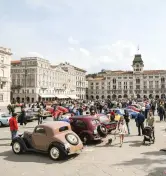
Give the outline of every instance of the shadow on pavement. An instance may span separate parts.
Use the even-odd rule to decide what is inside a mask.
[[[0,153],[0,156],[4,157],[3,159],[7,161],[14,162],[28,162],[39,163],[52,164],[56,163],[61,164],[73,159],[77,157],[79,155],[77,154],[78,155],[73,155],[66,158],[66,160],[56,161],[51,160],[47,154],[30,153],[26,153],[19,155],[14,154],[11,150],[9,151],[8,151]]]
[[[6,143],[4,144],[0,144],[0,146],[10,146],[11,143]]]
[[[150,171],[151,172],[146,175],[144,176],[166,176],[166,168],[164,167],[158,167]]]
[[[166,155],[166,152],[162,151],[152,151],[154,152],[150,152],[140,153],[144,155],[158,156]]]
[[[0,140],[11,140],[11,138],[0,138]]]
[[[132,167],[138,166],[140,167],[141,166],[143,170],[147,170],[147,169],[152,167],[152,166],[157,164],[163,166],[163,165],[165,166],[166,164],[166,159],[161,158],[157,158],[157,156],[160,156],[165,155],[164,152],[158,151],[152,151],[154,152],[149,152],[141,153],[143,157],[141,158],[137,158],[127,161],[122,162],[118,164],[114,164],[114,166],[134,166]],[[152,169],[149,171],[148,172],[146,176],[166,176],[166,167],[155,167],[157,168]],[[149,158],[149,156],[154,156],[156,157],[152,157],[156,159],[153,159]]]
[[[142,142],[143,141],[137,141],[139,140],[135,141],[127,141],[123,143],[129,143],[129,146],[132,147],[141,147],[143,145]]]

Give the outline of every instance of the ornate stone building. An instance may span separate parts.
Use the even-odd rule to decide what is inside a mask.
[[[7,106],[10,102],[10,82],[11,84],[10,75],[10,67],[12,52],[11,54],[11,49],[0,47],[0,106]]]
[[[53,100],[56,98],[63,99],[67,98],[78,99],[85,99],[85,81],[86,81],[85,77],[86,71],[78,68],[67,63],[62,63],[58,65],[51,65],[48,60],[40,58],[34,57],[27,57],[25,58],[21,58],[21,60],[16,60],[11,62],[12,68],[11,66],[12,87],[11,85],[12,93],[12,99],[18,102],[33,102],[43,100]]]
[[[87,98],[90,99],[103,99],[108,98],[112,99],[121,98],[142,98],[146,97],[149,98],[165,98],[166,94],[166,70],[144,70],[144,63],[142,59],[141,54],[136,54],[133,61],[132,65],[133,69],[132,71],[123,71],[119,70],[115,71],[107,70],[103,70],[97,74],[93,74],[87,75],[88,87]]]

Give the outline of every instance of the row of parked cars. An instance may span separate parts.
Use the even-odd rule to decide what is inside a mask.
[[[26,108],[25,111],[25,115],[26,121],[31,122],[29,121],[37,120],[38,118],[38,110],[40,109],[36,108],[32,109],[30,108]],[[9,126],[9,119],[10,119],[12,115],[5,112],[0,112],[0,127],[5,126]],[[46,119],[47,117],[51,117],[52,115],[50,111],[44,111],[43,114],[43,119]],[[20,122],[20,115],[21,111],[19,111],[18,113],[17,111],[18,117],[18,122]]]
[[[80,153],[83,148],[83,144],[87,144],[91,141],[101,140],[107,136],[111,131],[116,129],[117,125],[117,121],[111,121],[107,115],[102,114],[98,114],[94,116],[88,115],[76,116],[72,116],[66,112],[66,116],[58,121],[54,121],[41,124],[35,127],[33,132],[28,132],[26,131],[21,135],[15,138],[12,142],[12,149],[15,154],[20,154],[24,152],[34,152],[47,153],[51,159],[55,160],[62,159],[69,155],[76,153]],[[123,109],[115,109],[116,113],[123,116]],[[130,110],[134,111],[130,108],[127,108]]]
[[[107,116],[102,114],[95,116],[86,115],[80,116],[76,116],[70,117],[68,122],[62,121],[57,121],[47,122],[43,124],[36,126],[33,132],[28,132],[26,131],[21,135],[15,138],[12,142],[12,149],[15,154],[20,154],[24,152],[29,152],[33,151],[34,152],[47,153],[51,159],[55,160],[62,159],[69,155],[76,153],[80,153],[83,148],[83,144],[87,144],[91,141],[96,141],[96,140],[100,141],[107,136],[109,131],[116,129],[117,122],[110,122]]]

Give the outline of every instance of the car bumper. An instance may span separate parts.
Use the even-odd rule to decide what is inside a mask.
[[[70,148],[66,149],[67,153],[67,155],[73,155],[71,154],[81,153],[83,149],[83,144],[80,144],[76,146],[71,146]]]

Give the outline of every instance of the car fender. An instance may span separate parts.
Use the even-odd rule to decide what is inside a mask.
[[[12,143],[18,141],[22,146],[24,151],[27,151],[27,147],[22,137],[18,136],[19,137],[15,137],[12,141]]]
[[[48,153],[50,148],[50,147],[54,145],[58,145],[60,147],[61,151],[63,151],[67,156],[67,150],[66,152],[65,147],[62,143],[58,142],[51,142],[49,146],[48,147]]]

